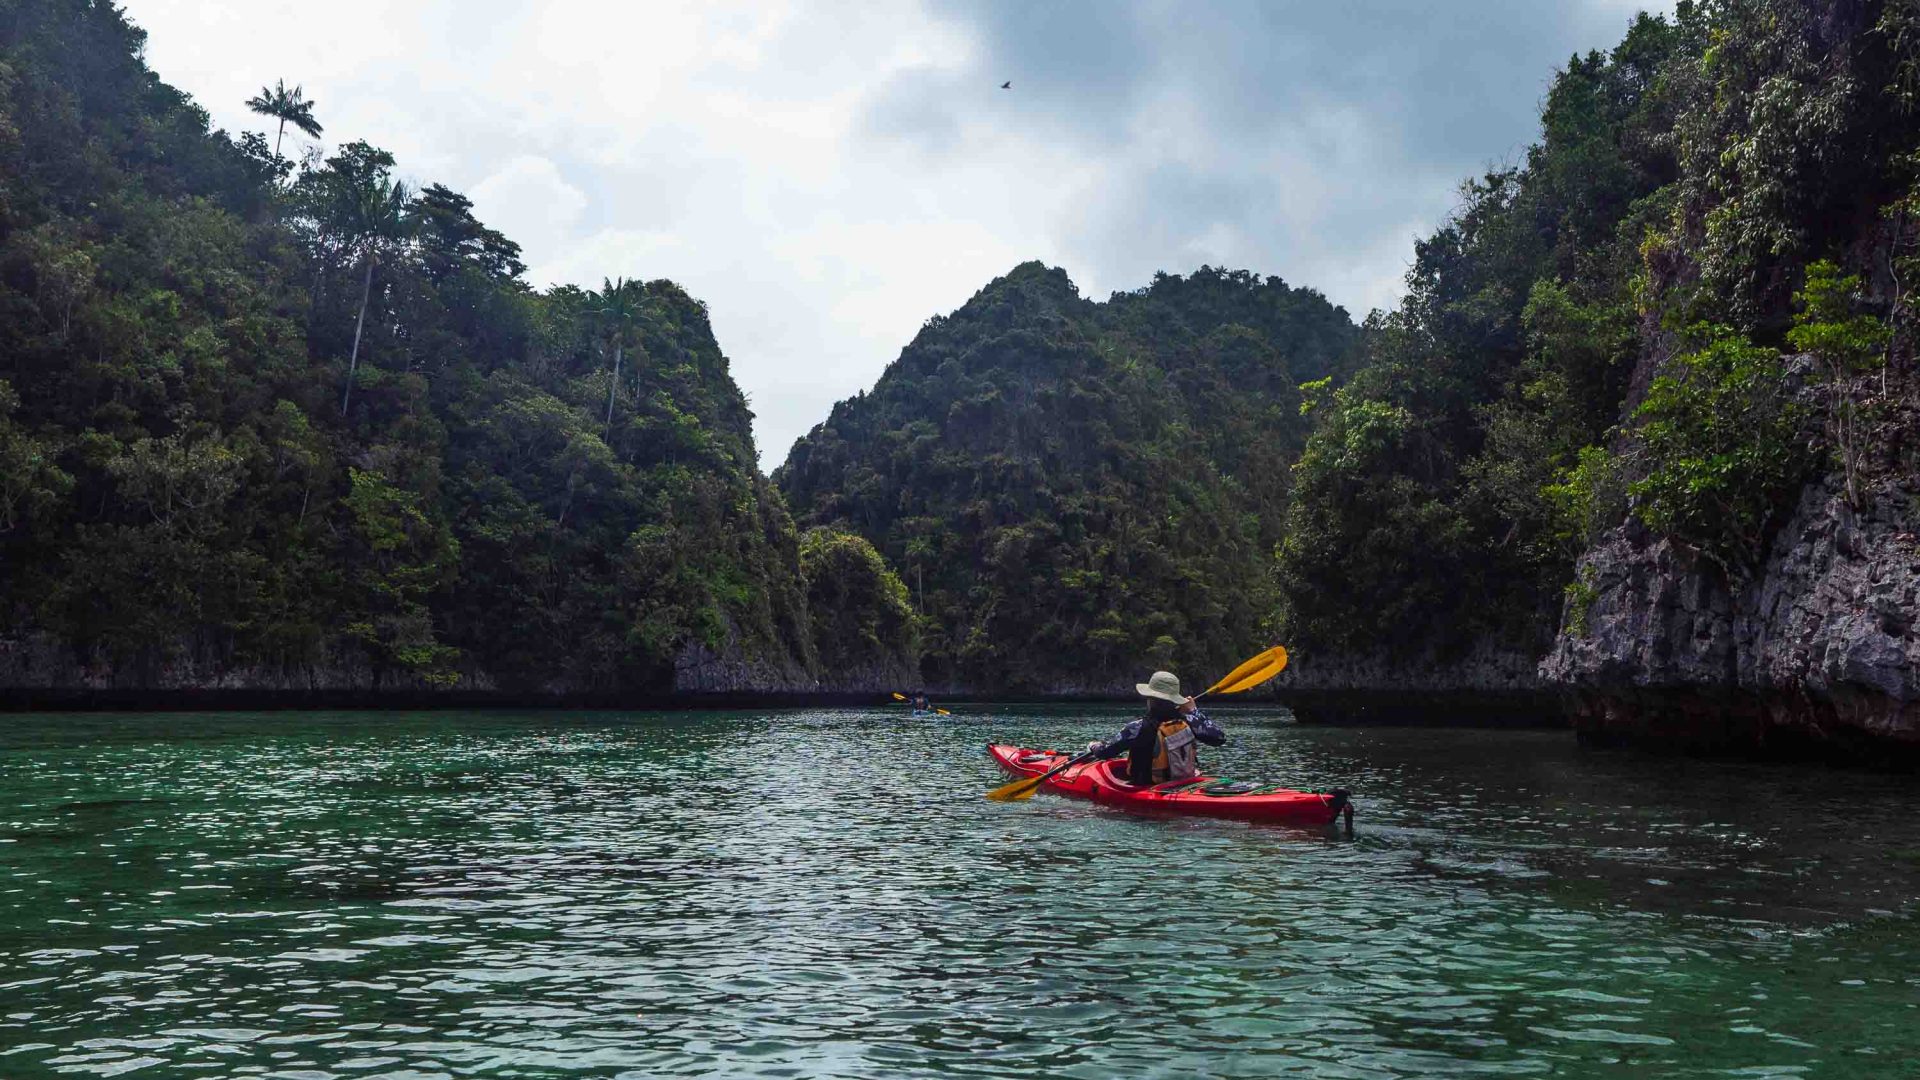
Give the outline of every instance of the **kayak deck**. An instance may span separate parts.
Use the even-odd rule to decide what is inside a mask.
[[[1351,813],[1349,793],[1342,788],[1322,793],[1206,776],[1145,787],[1128,784],[1123,767],[1113,760],[1075,765],[1046,781],[1044,787],[1057,793],[1131,811],[1168,813],[1300,825],[1323,825],[1333,823],[1343,811]],[[989,743],[987,752],[1002,769],[1017,776],[1037,776],[1064,762],[1071,754]]]

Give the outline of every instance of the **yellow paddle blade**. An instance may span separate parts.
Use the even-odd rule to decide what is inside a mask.
[[[1216,693],[1253,673],[1261,669],[1272,660],[1274,653],[1278,652],[1283,659],[1286,653],[1283,647],[1276,646],[1249,659],[1238,666],[1208,689],[1204,693]]]
[[[1045,775],[1018,779],[986,793],[986,798],[993,801],[1009,802],[1029,800],[1038,789],[1045,777]]]
[[[1238,694],[1265,683],[1279,674],[1287,667],[1288,655],[1282,650],[1265,665],[1222,688],[1218,693],[1225,694]]]
[[[947,716],[953,715],[948,710],[937,708],[934,710],[938,715]]]
[[[1232,694],[1242,692],[1264,683],[1280,673],[1288,664],[1288,655],[1284,646],[1276,646],[1242,663],[1205,693]]]
[[[893,692],[891,696],[894,700],[903,702],[909,700],[906,696],[898,692]]]

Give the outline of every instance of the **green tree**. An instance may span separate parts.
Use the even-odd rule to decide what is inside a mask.
[[[20,429],[12,418],[21,401],[9,382],[0,379],[0,535],[5,535],[54,511],[73,484],[73,479],[56,465],[57,446]]]
[[[1861,506],[1859,486],[1868,440],[1863,427],[1877,410],[1862,400],[1864,388],[1856,384],[1856,377],[1873,370],[1885,370],[1894,333],[1883,319],[1856,311],[1863,290],[1859,275],[1843,275],[1837,264],[1823,258],[1807,267],[1805,285],[1797,297],[1801,308],[1787,337],[1792,346],[1812,355],[1821,365],[1824,385],[1826,432],[1842,470],[1844,490],[1850,505]]]
[[[459,680],[453,668],[460,651],[439,641],[429,603],[430,595],[447,581],[459,561],[459,543],[423,510],[419,496],[392,482],[383,472],[349,468],[350,487],[344,500],[353,528],[351,537],[363,605],[360,617],[348,623],[345,631],[365,644],[379,669],[399,669],[432,685],[451,686]]]
[[[364,179],[353,193],[346,229],[364,267],[364,273],[349,365],[340,408],[341,416],[347,414],[357,370],[361,341],[370,300],[374,273],[382,258],[408,236],[414,224],[410,211],[412,193],[404,182],[383,175]]]
[[[589,294],[590,310],[599,332],[603,334],[612,355],[612,362],[604,425],[607,430],[611,429],[615,397],[619,384],[623,352],[641,312],[635,293],[624,279],[604,279],[601,292]]]
[[[816,527],[802,534],[799,547],[801,573],[806,582],[815,649],[822,666],[829,672],[855,670],[879,662],[910,671],[918,658],[917,625],[905,586],[874,547],[856,534]]]
[[[275,160],[280,159],[280,148],[285,126],[290,122],[309,136],[317,138],[322,134],[323,128],[313,115],[314,102],[306,99],[301,86],[297,85],[290,90],[284,86],[284,80],[278,80],[273,88],[264,88],[245,103],[252,112],[278,120],[273,152]]]
[[[1801,411],[1787,382],[1781,358],[1775,350],[1754,344],[1728,326],[1699,326],[1690,333],[1700,346],[1674,357],[1635,411],[1642,477],[1629,485],[1636,513],[1650,528],[1685,539],[1716,560],[1734,581],[1745,580],[1763,559],[1769,530],[1804,477],[1807,464],[1799,435]]]

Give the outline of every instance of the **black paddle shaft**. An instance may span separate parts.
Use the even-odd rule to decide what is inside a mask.
[[[1094,750],[1088,750],[1072,757],[1038,777],[1036,783],[1042,783],[1076,764],[1092,759],[1094,755]]]

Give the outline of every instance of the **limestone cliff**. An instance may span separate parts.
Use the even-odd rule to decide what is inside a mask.
[[[1540,674],[1571,693],[1576,723],[1583,732],[1606,740],[1652,741],[1701,749],[1733,747],[1859,755],[1920,751],[1920,507],[1920,484],[1889,483],[1856,512],[1829,482],[1808,486],[1793,516],[1776,536],[1769,559],[1749,583],[1730,588],[1719,568],[1684,547],[1629,523],[1614,530],[1580,560],[1579,571],[1592,599],[1572,612]]]
[[[1557,724],[1565,721],[1555,689],[1538,669],[1539,653],[1513,644],[1497,644],[1482,640],[1459,654],[1429,652],[1414,656],[1317,650],[1311,647],[1296,650],[1289,667],[1259,694],[1276,698],[1304,722],[1373,722],[1469,724]]]

